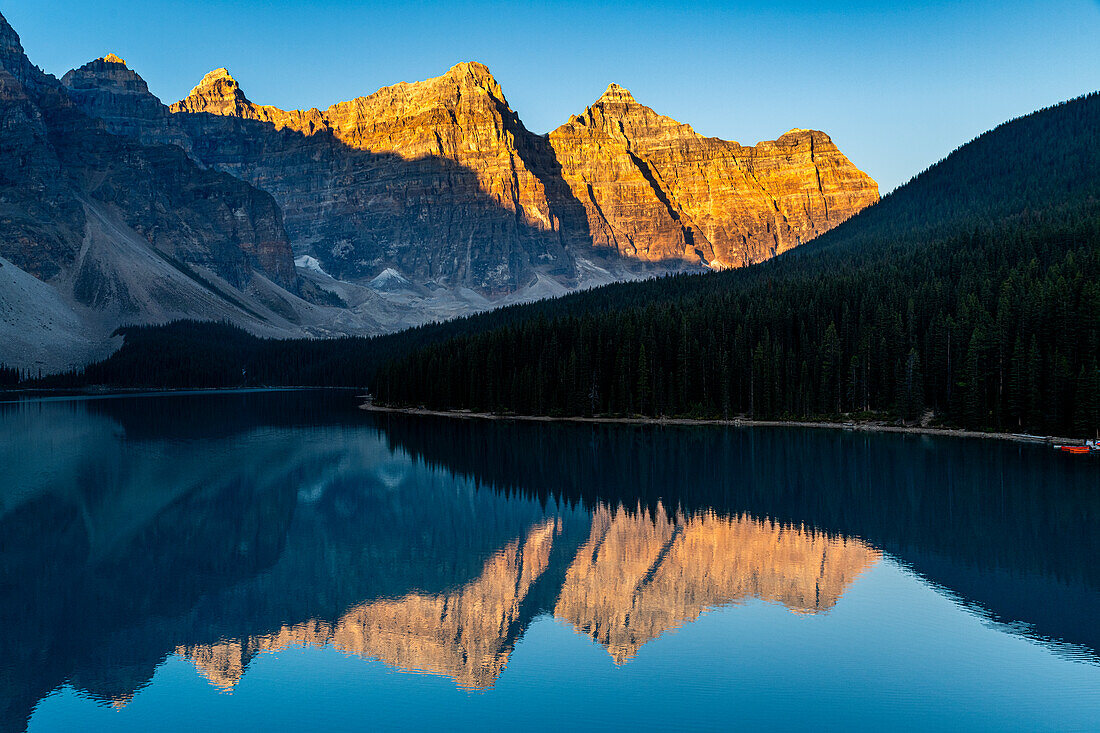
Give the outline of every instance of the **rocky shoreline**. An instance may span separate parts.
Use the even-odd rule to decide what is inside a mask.
[[[890,425],[877,422],[848,422],[729,419],[654,418],[638,417],[559,417],[503,414],[463,411],[441,411],[416,408],[402,408],[377,405],[367,399],[359,408],[366,411],[464,419],[509,420],[529,422],[562,422],[639,425],[763,427],[793,427],[827,429],[840,429],[854,431],[991,439],[1051,445],[1084,445],[1084,440],[1077,438],[975,431],[962,429]]]

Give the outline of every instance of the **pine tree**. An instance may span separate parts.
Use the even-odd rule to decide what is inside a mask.
[[[902,393],[899,400],[902,416],[905,421],[913,421],[919,419],[923,414],[925,405],[924,398],[924,378],[919,353],[914,347],[909,353],[906,360],[905,374]]]

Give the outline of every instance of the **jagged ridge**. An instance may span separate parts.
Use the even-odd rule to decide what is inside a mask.
[[[170,106],[197,145],[192,152],[205,163],[233,173],[276,195],[297,252],[316,256],[327,272],[346,278],[373,277],[390,266],[416,281],[469,286],[489,294],[514,291],[543,271],[576,286],[580,280],[576,259],[616,258],[612,264],[643,272],[648,267],[731,267],[759,261],[811,239],[877,199],[877,186],[842,155],[824,132],[800,131],[751,147],[698,135],[693,130],[638,103],[630,92],[615,83],[584,113],[544,137],[529,132],[509,105],[499,84],[483,64],[465,62],[432,80],[394,85],[326,109],[288,110],[252,103],[226,69],[212,70],[184,99]]]
[[[116,56],[105,57],[67,75],[68,87],[30,63],[13,28],[0,15],[0,114],[6,120],[0,149],[0,259],[48,283],[57,296],[39,288],[60,330],[39,329],[39,345],[24,343],[27,324],[19,308],[0,307],[0,333],[5,335],[0,361],[49,369],[73,363],[76,342],[95,341],[95,351],[107,346],[106,336],[119,324],[195,315],[262,322],[261,306],[242,306],[239,290],[251,286],[256,275],[273,283],[269,290],[298,291],[298,281],[280,211],[271,196],[225,173],[199,167],[179,146],[149,145],[104,131],[113,125],[84,113],[108,114],[121,109],[140,110],[147,120],[132,130],[167,140],[170,136],[171,116],[156,116],[146,85]],[[1,302],[28,290],[6,277]],[[115,127],[130,113],[114,115]]]

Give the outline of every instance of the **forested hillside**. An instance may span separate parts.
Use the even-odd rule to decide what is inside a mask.
[[[1100,95],[1093,94],[1005,124],[975,140],[859,216],[794,253],[749,270],[606,289],[604,307],[587,313],[538,309],[498,329],[464,335],[420,349],[383,367],[373,387],[378,400],[393,404],[539,414],[748,415],[759,418],[804,417],[880,411],[913,421],[929,408],[947,423],[976,427],[1092,435],[1100,425],[1100,374],[1097,363],[1100,322]]]

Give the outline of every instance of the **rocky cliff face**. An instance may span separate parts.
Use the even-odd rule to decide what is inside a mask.
[[[66,264],[71,264],[79,250],[84,228],[84,210],[64,178],[62,166],[58,153],[51,143],[49,124],[41,102],[57,107],[65,101],[56,94],[50,78],[30,63],[24,53],[17,34],[0,15],[0,255],[39,278],[54,277]]]
[[[692,129],[637,103],[629,92],[615,84],[584,113],[546,136],[531,134],[510,107],[498,83],[483,65],[463,62],[434,80],[399,84],[330,108],[288,111],[251,102],[225,68],[208,73],[186,98],[170,106],[191,143],[185,146],[202,163],[228,171],[273,194],[280,203],[296,253],[314,255],[327,272],[345,279],[369,278],[389,268],[416,282],[469,287],[491,296],[519,289],[543,273],[570,287],[580,284],[589,261],[619,274],[699,267],[734,267],[760,261],[817,236],[878,199],[877,185],[848,161],[823,132],[797,130],[752,147],[698,135]],[[160,115],[147,115],[145,127],[135,132],[131,121],[115,124],[116,131],[170,142],[175,132],[164,128]],[[114,91],[90,100],[94,80],[81,76],[85,110],[111,121]],[[102,87],[113,90],[119,83],[108,77]]]
[[[699,135],[689,127],[639,104],[628,91],[613,83],[595,104],[549,135],[565,181],[584,207],[593,243],[627,256],[649,261],[678,260],[697,261],[714,268],[737,267],[767,259],[821,234],[879,199],[876,183],[850,163],[823,132],[795,129],[774,141],[750,147]]]
[[[226,173],[202,167],[186,154],[187,139],[171,114],[150,95],[142,80],[111,55],[68,74],[64,85],[29,62],[12,27],[0,15],[0,265],[11,270],[0,278],[0,362],[48,370],[76,365],[109,352],[107,340],[117,325],[191,317],[233,320],[247,327],[281,321],[272,331],[295,329],[295,325],[274,311],[295,317],[287,305],[300,288],[279,207],[270,195]],[[250,287],[264,292],[253,305],[245,305]],[[31,286],[27,274],[43,282],[45,287]],[[85,93],[94,78],[94,94]]]
[[[165,145],[147,146],[107,132],[101,122],[83,113],[58,81],[29,63],[12,28],[0,16],[0,102],[4,122],[0,190],[6,214],[0,221],[3,232],[0,254],[37,277],[49,279],[69,267],[80,267],[78,256],[86,243],[88,209],[94,209],[97,217],[130,228],[154,250],[181,263],[206,267],[236,286],[247,282],[255,268],[282,285],[295,288],[296,277],[280,213],[270,196],[230,176],[194,165],[180,148]],[[112,82],[114,104],[98,104],[95,111],[120,110],[121,101],[148,106],[144,84],[115,57],[108,57],[67,76],[78,88],[89,73]],[[169,131],[171,118],[161,117],[162,128]],[[94,294],[77,292],[93,300]]]
[[[86,114],[103,122],[106,129],[113,133],[137,138],[146,145],[169,144],[188,150],[190,146],[190,140],[174,116],[149,90],[145,81],[127,66],[124,60],[112,53],[66,73],[60,81],[70,97]]]
[[[529,281],[536,267],[570,277],[573,268],[548,200],[547,187],[528,151],[532,138],[509,107],[498,84],[481,64],[458,64],[442,77],[414,84],[403,83],[324,110],[290,111],[251,103],[224,68],[209,73],[187,98],[171,106],[193,138],[193,153],[205,163],[233,173],[274,194],[283,207],[289,232],[300,252],[312,251],[329,273],[343,278],[372,277],[390,266],[415,281],[469,286],[490,294],[511,291]]]

